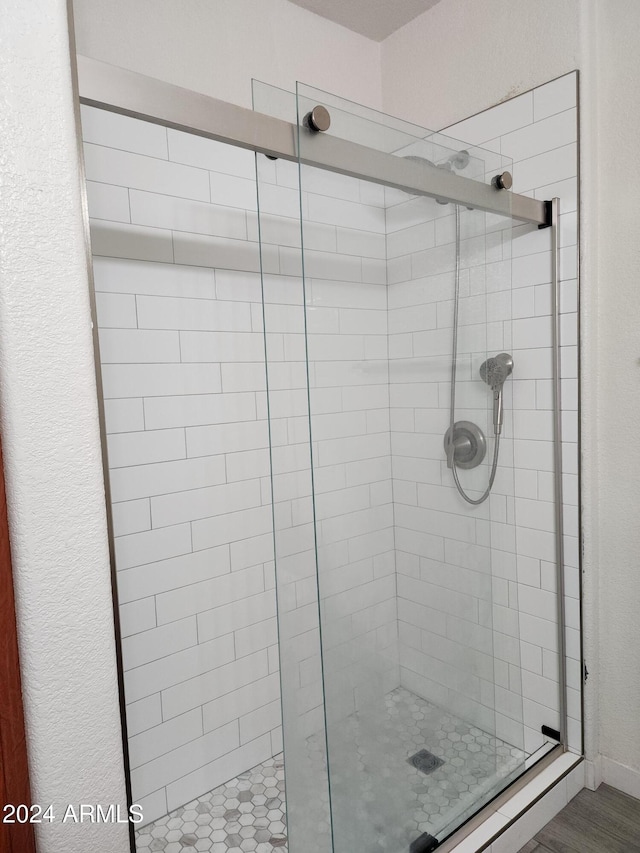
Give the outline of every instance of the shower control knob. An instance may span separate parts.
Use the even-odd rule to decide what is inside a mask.
[[[513,184],[513,181],[511,173],[507,171],[495,176],[492,180],[492,183],[495,188],[500,190],[505,189],[510,190]]]
[[[323,105],[317,105],[305,116],[304,123],[309,129],[315,132],[323,132],[328,130],[331,123],[331,119],[329,111]]]
[[[469,469],[474,468],[481,464],[486,454],[486,439],[481,429],[474,423],[467,421],[459,421],[454,424],[453,429],[449,426],[444,437],[444,447],[447,459],[448,468],[455,464],[457,468]]]

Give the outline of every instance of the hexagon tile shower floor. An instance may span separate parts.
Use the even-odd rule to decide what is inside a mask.
[[[443,833],[452,821],[458,822],[476,811],[492,793],[497,778],[506,779],[518,771],[523,759],[522,751],[444,711],[403,688],[397,688],[386,695],[386,716],[381,734],[386,742],[385,753],[398,758],[386,769],[388,789],[403,788],[414,805],[405,817],[411,837],[416,838],[422,833]],[[287,853],[284,769],[282,755],[278,755],[138,830],[136,834],[136,853],[180,853],[195,850],[207,853]],[[344,722],[358,752],[365,754],[363,740],[366,736],[356,712]],[[318,746],[318,734],[307,739],[311,761],[322,760],[323,752]],[[358,774],[365,797],[369,784],[364,758]]]
[[[177,853],[192,850],[210,853],[271,853],[275,850],[286,853],[284,775],[282,754],[270,759],[167,815],[140,829],[136,834],[136,853]]]

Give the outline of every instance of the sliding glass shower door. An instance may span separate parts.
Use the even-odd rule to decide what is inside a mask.
[[[561,400],[561,356],[573,375],[571,325],[562,348],[560,296],[571,306],[572,283],[559,278],[558,199],[544,202],[504,191],[508,160],[300,85],[295,95],[255,84],[255,108],[285,120],[278,122],[164,84],[88,61],[82,120],[91,232],[98,369],[125,738],[131,801],[144,810],[131,845],[143,853],[180,846],[233,852],[432,851],[489,799],[548,752],[576,745],[580,672],[578,578],[576,551],[563,533]],[[563,591],[564,568],[574,606],[565,625]],[[491,120],[463,124],[491,137]],[[518,182],[533,171],[516,164]],[[531,192],[549,198],[548,185]]]
[[[385,851],[430,850],[521,772],[525,761],[515,560],[513,440],[509,371],[495,379],[511,348],[511,219],[404,192],[389,183],[365,181],[308,165],[346,140],[361,147],[362,157],[406,158],[424,170],[441,169],[486,183],[509,165],[506,160],[299,84],[296,97],[256,83],[254,107],[297,123],[299,162],[273,161],[258,154],[259,213],[272,463],[276,562],[290,850]],[[457,448],[444,446],[445,433],[454,424]]]

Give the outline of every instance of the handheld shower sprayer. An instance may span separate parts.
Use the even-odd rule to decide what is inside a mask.
[[[494,434],[497,436],[501,434],[503,422],[503,391],[504,383],[513,371],[513,357],[507,353],[501,353],[494,357],[491,357],[484,361],[479,370],[480,376],[485,383],[491,387],[493,394],[493,416]]]
[[[498,461],[500,440],[503,422],[503,390],[505,381],[513,373],[513,357],[507,353],[501,353],[485,360],[479,368],[480,378],[491,388],[493,395],[493,421],[495,438],[492,464],[487,488],[479,498],[472,498],[465,491],[460,483],[456,468],[474,468],[482,462],[486,449],[486,441],[481,429],[474,422],[464,421],[455,422],[455,383],[456,347],[454,343],[454,356],[452,370],[452,390],[450,416],[450,425],[445,435],[445,449],[448,467],[452,470],[453,479],[460,496],[470,504],[477,505],[485,501],[489,496],[495,479]],[[454,342],[458,332],[454,325]]]

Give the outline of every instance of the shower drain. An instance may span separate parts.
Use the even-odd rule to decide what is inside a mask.
[[[425,749],[422,749],[407,759],[408,762],[419,771],[428,775],[444,764],[444,760]]]

